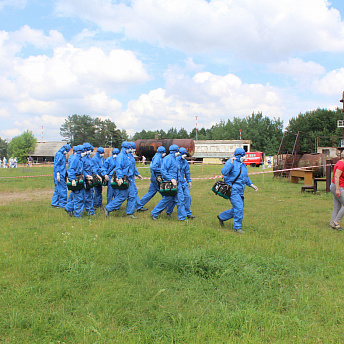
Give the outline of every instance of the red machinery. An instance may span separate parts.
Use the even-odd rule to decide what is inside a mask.
[[[246,164],[244,165],[249,165],[253,167],[258,167],[264,163],[264,153],[262,152],[247,152],[245,156],[246,158],[244,163]]]

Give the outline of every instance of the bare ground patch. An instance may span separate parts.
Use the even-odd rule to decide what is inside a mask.
[[[34,189],[22,191],[10,192],[1,192],[0,195],[0,205],[5,205],[13,203],[22,202],[28,202],[32,201],[43,200],[45,201],[52,198],[52,197],[54,190],[55,189]]]

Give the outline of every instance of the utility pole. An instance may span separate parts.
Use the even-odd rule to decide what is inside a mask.
[[[194,116],[196,117],[196,142],[198,139],[198,133],[197,122],[198,116]]]

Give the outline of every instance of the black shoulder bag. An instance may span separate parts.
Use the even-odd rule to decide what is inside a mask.
[[[216,181],[212,188],[212,190],[215,194],[220,196],[226,199],[229,199],[231,195],[232,187],[232,186],[227,184],[223,181]],[[241,174],[241,165],[239,173],[233,182],[232,185],[235,183]]]

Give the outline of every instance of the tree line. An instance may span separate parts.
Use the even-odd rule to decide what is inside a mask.
[[[132,137],[128,137],[126,131],[118,129],[115,123],[109,119],[93,118],[88,115],[70,115],[60,127],[60,133],[64,140],[73,146],[88,142],[97,147],[119,147],[124,140],[154,139],[157,134],[159,138],[175,139],[212,140],[236,140],[240,139],[252,141],[251,150],[262,151],[267,155],[276,155],[283,136],[283,121],[278,118],[271,119],[258,112],[242,118],[235,117],[231,120],[222,120],[209,128],[193,129],[189,132],[183,128],[171,128],[166,131],[162,129],[151,131],[143,130],[135,133]],[[299,131],[307,134],[320,146],[339,146],[344,134],[342,128],[337,128],[337,120],[343,120],[343,113],[341,109],[330,110],[317,108],[318,109],[297,115],[290,120],[285,130],[295,133]],[[24,163],[28,155],[33,152],[37,141],[32,132],[28,130],[22,134],[15,137],[9,142],[0,138],[0,158],[16,156],[19,162]]]

